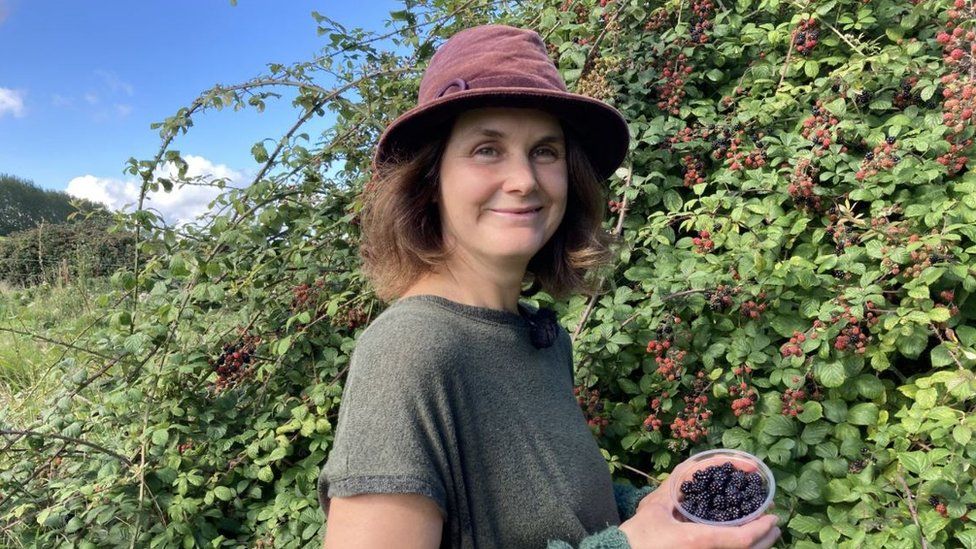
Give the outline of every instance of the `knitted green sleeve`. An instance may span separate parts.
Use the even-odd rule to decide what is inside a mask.
[[[610,526],[604,530],[586,537],[580,543],[577,549],[631,549],[625,534],[619,530],[617,526]],[[573,549],[572,545],[564,541],[558,540],[550,540],[547,545],[547,549]]]
[[[641,499],[652,492],[654,488],[650,486],[646,486],[642,488],[638,488],[632,485],[618,482],[614,482],[613,487],[615,499],[621,521],[625,521],[632,517],[636,512],[637,507]]]

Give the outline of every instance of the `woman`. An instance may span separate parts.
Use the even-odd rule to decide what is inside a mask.
[[[679,521],[667,496],[667,483],[632,507],[645,493],[614,484],[573,394],[571,339],[549,310],[533,310],[519,302],[525,280],[557,297],[582,289],[584,272],[609,260],[601,225],[604,201],[599,185],[623,160],[629,140],[626,124],[615,108],[568,91],[537,33],[497,24],[463,30],[443,45],[433,57],[421,83],[418,106],[396,119],[380,138],[362,220],[364,269],[382,299],[397,299],[360,336],[353,356],[339,417],[335,443],[319,480],[320,499],[327,514],[327,547],[542,547],[566,542],[594,547],[769,547],[779,534],[772,514],[739,528],[711,528]]]

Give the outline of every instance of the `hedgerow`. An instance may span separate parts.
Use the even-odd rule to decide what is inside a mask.
[[[65,370],[65,392],[34,425],[8,426],[0,477],[0,510],[10,539],[76,544],[316,546],[324,524],[315,500],[315,479],[329,449],[350,352],[361,328],[382,309],[361,276],[356,251],[359,198],[378,131],[414,101],[418,75],[438,42],[465,26],[494,20],[539,29],[571,88],[608,101],[625,113],[633,138],[629,159],[609,181],[607,229],[616,235],[616,266],[600,274],[604,291],[558,303],[540,294],[533,301],[555,308],[574,339],[579,399],[614,474],[640,483],[659,478],[694,451],[721,446],[746,450],[764,459],[777,477],[776,507],[788,546],[976,546],[973,521],[976,331],[976,270],[970,257],[976,238],[976,178],[971,170],[976,45],[973,0],[778,2],[572,0],[489,4],[437,0],[393,13],[389,37],[405,54],[378,50],[378,37],[316,15],[327,46],[319,58],[292,66],[270,65],[268,73],[238,86],[216,87],[159,125],[164,144],[156,158],[129,164],[147,191],[181,181],[154,181],[151,174],[161,161],[182,162],[173,140],[209,109],[262,107],[276,88],[294,89],[297,123],[282,139],[256,143],[251,153],[265,166],[248,188],[226,192],[208,224],[175,229],[145,210],[130,219],[150,260],[114,276],[122,308]],[[339,122],[315,141],[299,131],[329,108]],[[331,89],[317,84],[329,74],[339,79]]]
[[[35,227],[11,233],[0,242],[0,281],[19,286],[28,286],[55,279],[70,280],[77,277],[101,277],[110,275],[118,269],[132,263],[134,256],[134,239],[132,234],[111,231],[114,223],[110,217],[102,213],[95,213],[86,218],[79,218],[65,223],[47,224],[43,223]]]

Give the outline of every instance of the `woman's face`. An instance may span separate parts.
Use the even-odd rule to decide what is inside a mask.
[[[454,123],[441,160],[439,205],[445,249],[452,251],[452,258],[492,265],[503,263],[525,266],[555,232],[564,215],[567,197],[567,171],[565,139],[560,124],[554,116],[539,110],[516,108],[483,108],[464,112]]]

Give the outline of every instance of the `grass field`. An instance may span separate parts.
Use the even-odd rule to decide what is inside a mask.
[[[107,315],[107,309],[99,297],[109,290],[107,281],[77,281],[68,285],[43,285],[28,289],[19,289],[0,282],[0,419],[11,425],[27,425],[36,418],[48,395],[62,384],[63,370],[59,365],[73,365],[72,369],[85,368],[89,357],[60,343],[71,343]]]

